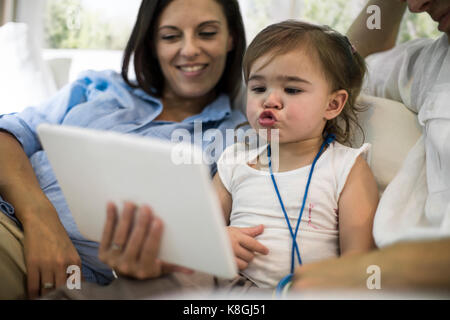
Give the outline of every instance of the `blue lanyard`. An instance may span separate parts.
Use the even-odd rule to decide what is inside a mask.
[[[297,242],[296,240],[299,227],[306,202],[307,197],[312,176],[316,163],[323,151],[325,147],[332,143],[335,139],[335,134],[329,134],[325,139],[311,166],[306,186],[302,204],[294,233],[282,199],[274,176],[272,168],[271,155],[271,147],[269,143],[267,153],[268,151],[269,168],[272,182],[276,192],[282,210],[287,224],[292,238],[291,263],[290,274],[284,277],[279,283],[277,287],[277,293],[280,294],[285,286],[291,281],[294,272],[295,264],[295,252],[298,259],[298,261],[301,266],[302,262]]]

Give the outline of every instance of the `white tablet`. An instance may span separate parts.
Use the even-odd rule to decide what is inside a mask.
[[[183,163],[176,155],[181,153],[201,156],[201,151],[188,144],[181,145],[145,137],[73,127],[43,124],[38,127],[37,131],[63,193],[79,230],[87,239],[100,242],[106,217],[106,203],[112,201],[120,206],[126,201],[131,201],[139,205],[147,203],[164,222],[164,229],[159,257],[164,261],[225,278],[232,278],[237,275],[237,269],[225,225],[218,198],[213,188],[208,167],[204,164]]]

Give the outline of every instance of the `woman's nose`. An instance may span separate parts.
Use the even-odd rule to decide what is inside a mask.
[[[413,12],[418,13],[427,11],[431,4],[433,0],[407,0],[410,11]]]
[[[188,58],[193,58],[197,57],[200,53],[200,49],[195,39],[191,37],[186,37],[182,44],[181,53],[182,56]]]
[[[269,108],[282,109],[283,107],[283,105],[280,97],[276,92],[272,91],[271,93],[270,91],[264,102],[264,108]]]

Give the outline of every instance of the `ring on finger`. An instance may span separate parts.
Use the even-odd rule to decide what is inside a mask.
[[[112,243],[111,248],[111,250],[116,251],[122,251],[122,245],[120,245],[116,243]]]
[[[54,288],[54,284],[50,282],[45,282],[42,287],[45,289],[52,289]]]

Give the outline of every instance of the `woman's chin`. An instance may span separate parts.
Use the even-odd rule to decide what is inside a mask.
[[[209,87],[211,86],[205,87],[191,87],[181,88],[175,92],[175,95],[179,97],[179,98],[188,99],[199,99],[207,97],[212,95],[215,94],[214,90],[214,87]]]

